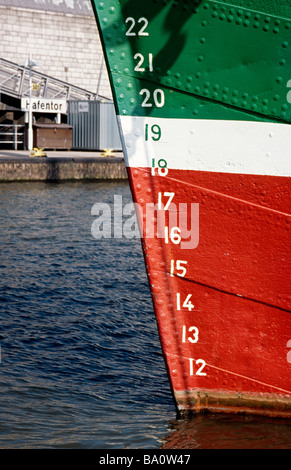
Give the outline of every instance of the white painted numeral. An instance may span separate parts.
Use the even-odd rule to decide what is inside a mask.
[[[153,54],[151,53],[149,53],[149,72],[152,72],[153,70]]]
[[[202,372],[203,369],[206,365],[205,361],[201,359],[195,360],[191,358],[189,358],[190,366],[190,376],[195,375],[200,376],[205,376],[207,375],[206,372]],[[194,373],[194,360],[196,365],[202,364],[201,365],[198,370]]]
[[[187,341],[194,343],[198,342],[198,338],[199,332],[198,328],[196,326],[192,326],[188,328],[188,331],[185,324],[184,326],[183,324],[182,335],[182,342],[184,343]],[[187,334],[190,334],[188,333],[192,333],[192,337],[190,336],[186,337]]]
[[[131,30],[133,29],[135,25],[135,21],[134,18],[130,17],[129,17],[125,20],[125,24],[126,23],[130,22],[131,24],[128,29],[126,33],[127,36],[133,36],[137,35]]]
[[[134,18],[132,17],[128,17],[127,19],[126,17],[125,23],[129,23],[129,26],[127,31],[126,32],[126,36],[137,36],[135,35],[142,36],[149,36],[149,33],[145,31],[148,25],[148,21],[146,18],[142,17],[138,19],[137,23],[143,24],[140,28],[137,33],[134,31],[133,30],[136,24],[136,22]]]
[[[180,277],[184,277],[186,275],[187,271],[185,266],[182,265],[187,265],[187,261],[183,260],[177,260],[171,259],[171,267],[170,274],[173,278],[176,270],[176,275]]]
[[[186,298],[183,303],[182,307],[188,309],[190,312],[194,307],[194,306],[190,300],[192,296],[192,294],[188,294]],[[179,293],[177,293],[177,310],[181,310],[181,294]]]
[[[144,56],[142,54],[138,53],[137,52],[134,56],[134,60],[140,59],[139,60],[139,61],[136,66],[135,65],[134,71],[140,72],[144,72],[145,70],[145,68],[142,68],[141,65],[143,64],[144,60]]]
[[[178,227],[172,227],[170,231],[170,237],[169,234],[169,228],[167,227],[165,227],[165,243],[169,244],[169,240],[173,243],[178,245],[181,241],[181,237],[180,232],[181,234],[181,229]]]
[[[134,60],[138,60],[138,62],[134,69],[134,71],[139,72],[143,72],[146,70],[145,67],[140,67],[144,64],[144,60],[145,60],[143,55],[139,53],[136,53],[134,56]],[[149,71],[152,72],[153,70],[153,54],[151,53],[149,53],[149,61],[148,59],[149,67]]]
[[[288,350],[287,357],[287,362],[291,364],[291,349],[290,350],[289,352]],[[290,339],[287,343],[287,348],[291,348],[291,342],[291,341]]]
[[[146,94],[145,95],[145,96],[141,106],[144,107],[152,107],[152,103],[149,103],[148,101],[150,98],[150,91],[147,89],[142,89],[139,94],[142,95]]]
[[[162,207],[165,211],[168,210],[169,207],[175,195],[175,193],[171,192],[165,192],[163,193],[159,192],[158,195],[158,209],[162,209]],[[162,201],[162,193],[164,197],[168,197],[168,201],[166,202],[165,206],[163,206]]]
[[[151,94],[149,90],[147,89],[143,89],[138,93],[141,95],[145,95],[144,99],[141,106],[144,107],[152,107],[154,102],[155,107],[163,107],[165,103],[165,98],[163,90],[159,89],[154,90],[153,95],[153,102],[152,104],[151,98]]]
[[[139,17],[138,23],[144,23],[140,30],[139,29],[138,35],[141,36],[149,36],[149,33],[145,31],[148,25],[148,21],[145,17],[141,17],[140,19]]]
[[[153,94],[154,102],[157,107],[163,107],[165,103],[165,98],[163,90],[159,89],[155,89]]]

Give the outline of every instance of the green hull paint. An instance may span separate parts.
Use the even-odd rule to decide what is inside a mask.
[[[117,113],[121,115],[133,115],[159,117],[289,122],[291,118],[291,3],[285,0],[234,0],[229,2],[210,0],[102,0],[91,0],[103,45]],[[156,96],[157,106],[154,98],[154,90],[160,90]],[[148,94],[149,98],[146,102],[147,106],[141,106]],[[141,94],[141,90],[149,90]]]

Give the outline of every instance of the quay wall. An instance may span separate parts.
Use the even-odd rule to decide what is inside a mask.
[[[127,180],[127,175],[126,167],[123,158],[119,157],[109,158],[103,157],[91,159],[87,159],[83,157],[71,159],[67,158],[28,157],[23,159],[13,160],[9,159],[0,161],[0,182],[19,181],[52,181],[75,180]]]

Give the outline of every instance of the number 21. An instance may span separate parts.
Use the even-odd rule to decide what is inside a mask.
[[[134,56],[134,60],[138,60],[138,62],[134,69],[134,71],[139,72],[144,72],[146,69],[144,67],[140,67],[144,64],[144,60],[145,60],[143,55],[139,53],[136,53]],[[149,71],[152,72],[153,70],[153,54],[151,53],[149,53],[148,57]]]

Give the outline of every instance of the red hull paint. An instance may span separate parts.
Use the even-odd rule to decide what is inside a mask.
[[[134,199],[143,209],[145,225],[145,206],[158,200],[158,193],[166,191],[169,186],[175,194],[173,203],[199,203],[199,245],[193,249],[183,249],[178,245],[159,238],[143,238],[143,248],[159,330],[160,338],[171,385],[180,410],[199,410],[205,408],[223,411],[238,411],[257,412],[270,415],[291,416],[291,391],[290,364],[287,359],[288,349],[287,344],[291,337],[290,296],[290,262],[288,257],[290,249],[290,209],[289,179],[284,177],[230,174],[170,169],[166,177],[156,175],[153,179],[150,168],[128,168]],[[170,275],[171,259],[187,261],[187,274],[180,278],[175,271]],[[184,300],[190,294],[194,307],[189,310],[182,306]],[[177,292],[180,296],[178,305]]]

